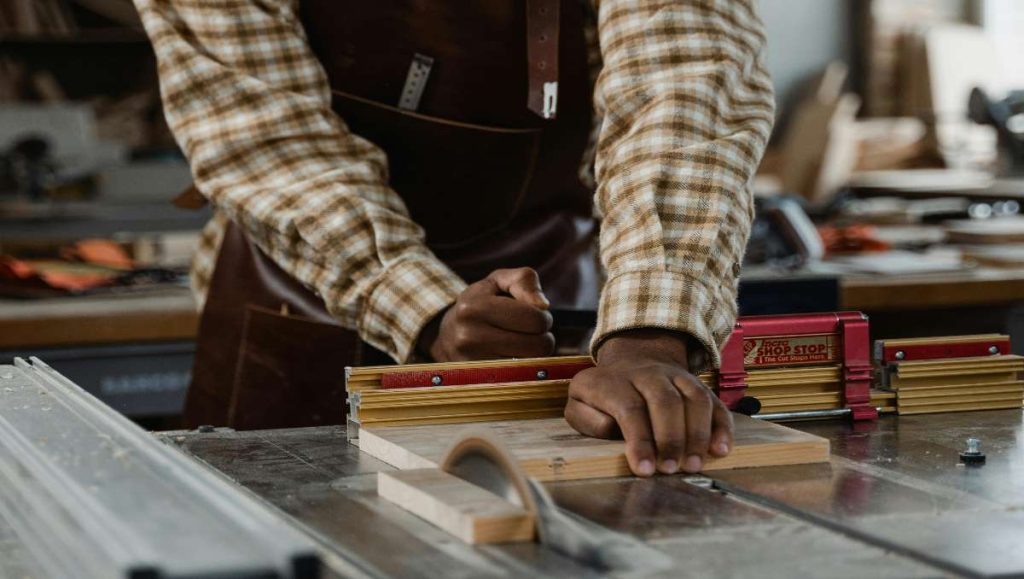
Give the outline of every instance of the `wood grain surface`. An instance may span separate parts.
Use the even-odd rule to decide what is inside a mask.
[[[437,468],[449,445],[469,431],[482,430],[502,441],[519,463],[526,475],[545,481],[627,476],[631,474],[626,460],[624,442],[586,437],[576,432],[563,418],[490,422],[469,425],[433,425],[386,427],[365,427],[360,430],[359,449],[400,469]],[[708,459],[704,471],[751,467],[826,462],[829,456],[829,442],[825,439],[776,424],[753,419],[742,415],[735,415],[736,428],[734,450],[726,457]]]
[[[439,527],[467,543],[475,544],[531,541],[535,534],[534,516],[529,512],[484,489],[436,468],[378,472],[378,495],[385,499]]]

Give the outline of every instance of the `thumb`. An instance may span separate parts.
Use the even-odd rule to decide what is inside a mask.
[[[531,305],[542,310],[547,310],[550,306],[550,302],[544,294],[541,285],[537,272],[530,268],[517,268],[515,269],[499,269],[491,273],[487,278],[495,283],[500,291],[510,295],[515,299]]]

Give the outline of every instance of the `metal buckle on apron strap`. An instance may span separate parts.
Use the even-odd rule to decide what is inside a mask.
[[[528,97],[528,108],[543,118],[552,119],[556,118],[559,69],[559,24],[560,0],[527,0],[527,51],[529,88]]]

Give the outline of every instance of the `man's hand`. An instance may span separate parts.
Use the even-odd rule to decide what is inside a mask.
[[[690,473],[698,472],[708,456],[726,456],[732,447],[732,416],[724,404],[687,369],[686,337],[669,331],[645,329],[621,332],[607,339],[597,352],[597,366],[579,373],[571,381],[565,415],[569,423],[582,434],[602,438],[625,437],[628,465],[637,476],[651,476],[656,470],[671,474],[681,469]]]
[[[542,291],[537,273],[529,268],[495,270],[485,279],[471,285],[462,293],[454,304],[424,329],[419,342],[420,349],[436,361],[452,361],[514,357],[536,357],[552,355],[556,343],[551,332],[552,316],[548,311],[549,303]]]

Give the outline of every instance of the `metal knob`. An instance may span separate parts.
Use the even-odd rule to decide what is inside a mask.
[[[985,454],[980,449],[981,441],[977,438],[971,437],[966,439],[966,450],[960,453],[960,460],[964,465],[972,466],[984,464],[986,459]]]

